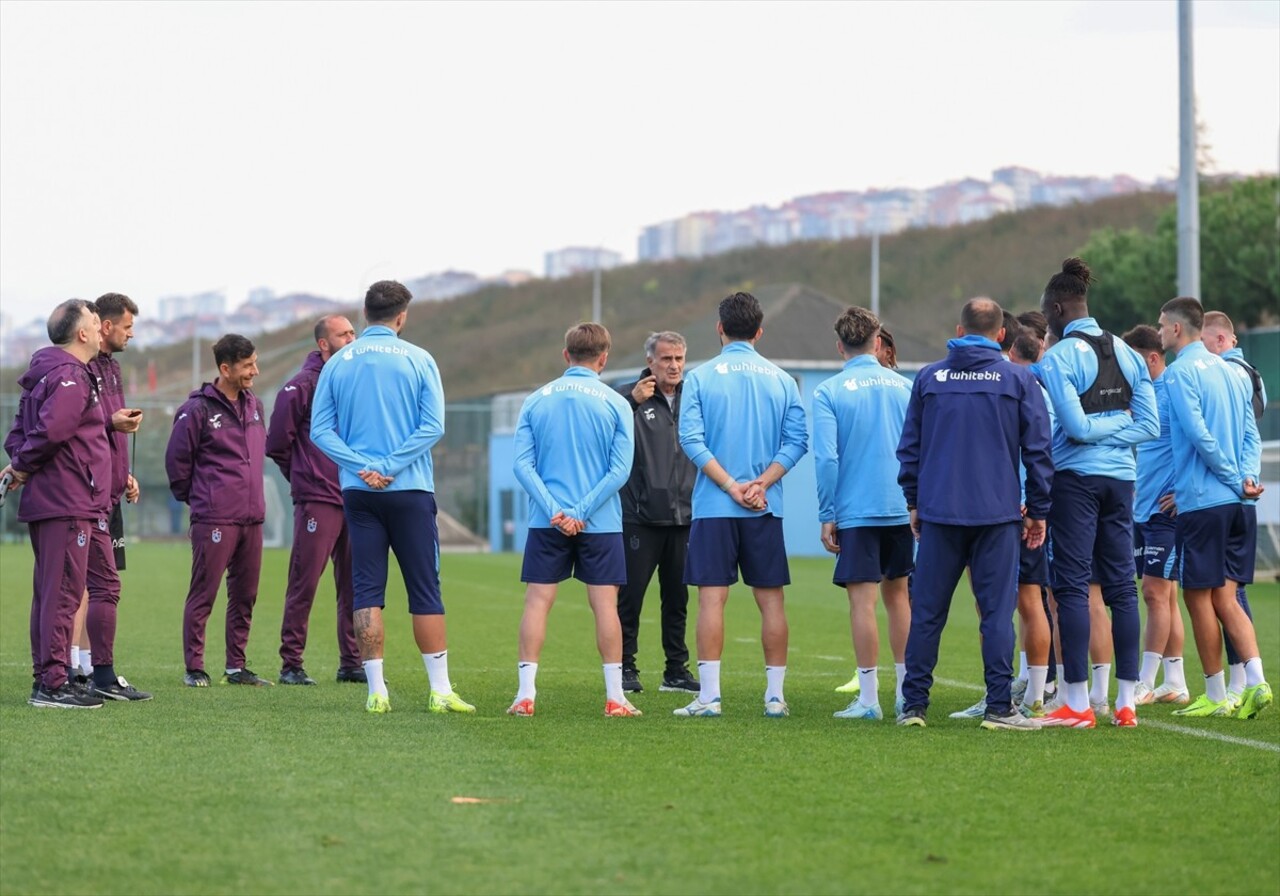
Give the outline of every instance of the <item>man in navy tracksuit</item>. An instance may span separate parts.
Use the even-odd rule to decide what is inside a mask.
[[[946,359],[922,369],[915,379],[898,450],[899,477],[919,544],[914,582],[911,626],[906,649],[906,677],[903,688],[904,711],[897,720],[900,725],[924,726],[940,637],[957,583],[968,565],[979,612],[987,696],[983,728],[1033,730],[1041,724],[1014,711],[1011,704],[1012,664],[1020,539],[1033,549],[1044,542],[1052,476],[1049,417],[1038,382],[1030,370],[1002,359],[999,342],[1004,330],[1002,308],[990,298],[974,298],[965,305]],[[1025,520],[1020,505],[1020,461],[1026,468]]]

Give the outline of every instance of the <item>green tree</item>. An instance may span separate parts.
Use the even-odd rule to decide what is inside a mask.
[[[1250,326],[1274,322],[1280,311],[1280,180],[1274,177],[1243,180],[1201,193],[1200,212],[1201,300],[1206,308],[1224,311],[1239,325]],[[1177,295],[1177,204],[1170,204],[1150,234],[1137,229],[1118,231],[1106,227],[1093,233],[1080,251],[1099,279],[1090,296],[1090,307],[1102,326],[1117,332],[1142,322],[1154,322],[1163,303]]]

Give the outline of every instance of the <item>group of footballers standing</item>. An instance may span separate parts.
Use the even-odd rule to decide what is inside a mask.
[[[1112,724],[1132,728],[1143,703],[1178,703],[1180,714],[1255,716],[1271,703],[1244,592],[1253,572],[1261,452],[1254,403],[1261,381],[1236,350],[1229,319],[1186,297],[1165,304],[1157,327],[1138,326],[1119,339],[1101,330],[1086,307],[1090,272],[1080,259],[1068,259],[1046,286],[1040,311],[1014,317],[985,297],[966,302],[947,356],[910,381],[895,372],[891,339],[871,312],[851,307],[836,321],[837,351],[846,364],[814,394],[812,424],[822,543],[837,559],[832,581],[847,590],[858,675],[842,689],[857,694],[837,718],[879,720],[877,589],[885,603],[896,670],[895,715],[901,725],[924,725],[940,635],[958,578],[967,567],[981,622],[987,697],[963,713],[990,728],[1091,727],[1106,713],[1112,654],[1119,684]],[[654,334],[668,373],[615,391],[600,382],[612,343],[603,325],[583,322],[565,333],[564,375],[529,394],[517,423],[515,472],[529,498],[529,533],[521,576],[526,588],[512,716],[535,714],[537,669],[558,584],[571,576],[585,583],[603,666],[606,716],[636,717],[635,626],[641,596],[618,601],[629,576],[642,593],[657,560],[635,573],[637,488],[651,505],[676,508],[662,594],[668,667],[663,689],[697,693],[675,716],[719,717],[725,604],[739,573],[759,606],[765,665],[764,715],[789,716],[784,690],[789,635],[783,601],[790,574],[782,531],[783,477],[809,449],[810,429],[794,378],[755,351],[764,316],[754,296],[739,291],[719,304],[720,354],[682,377],[684,342],[676,333]],[[443,433],[443,387],[431,354],[399,337],[411,297],[399,282],[379,281],[366,294],[363,334],[337,315],[316,324],[316,349],[277,397],[271,422],[252,390],[257,351],[247,338],[230,333],[213,346],[220,376],[193,393],[176,415],[165,462],[172,493],[191,505],[192,577],[182,625],[187,686],[204,687],[203,631],[224,574],[228,591],[225,684],[268,685],[244,663],[261,562],[264,458],[272,458],[290,482],[296,519],[280,651],[282,684],[314,685],[302,666],[307,619],[322,570],[332,560],[338,598],[339,680],[367,682],[370,713],[392,708],[381,667],[388,552],[401,566],[434,712],[475,712],[449,681],[431,450]],[[141,423],[118,394],[104,413],[102,396],[120,384],[92,370],[108,331],[106,310],[72,299],[50,317],[51,348],[36,352],[7,446],[13,488],[25,485],[19,516],[31,529],[36,568],[32,615],[33,705],[80,708],[148,698],[115,673],[110,650],[119,588],[107,521],[122,498],[137,499],[120,434]],[[90,593],[92,681],[79,683],[68,674],[75,612],[93,575],[116,584]],[[697,586],[697,680],[686,670],[681,606],[678,637],[667,637],[667,592]],[[1180,581],[1205,675],[1205,692],[1192,702],[1181,668]],[[643,483],[632,471],[663,438],[671,448]],[[1134,553],[1139,557],[1149,623],[1141,651]],[[1012,674],[1015,608],[1022,628],[1021,670]],[[1232,671],[1226,682],[1221,655],[1224,632]],[[636,425],[655,426],[637,450]]]

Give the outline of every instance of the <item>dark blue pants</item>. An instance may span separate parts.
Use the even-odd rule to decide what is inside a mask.
[[[413,615],[444,615],[439,579],[438,534],[434,493],[418,490],[392,491],[366,491],[358,489],[344,489],[343,497],[352,557],[353,610],[384,607],[388,568],[388,551],[395,553],[408,594],[409,611]]]
[[[1052,541],[1051,570],[1053,593],[1058,606],[1058,619],[1066,683],[1088,681],[1090,628],[1088,605],[1089,583],[1094,580],[1101,585],[1103,598],[1110,610],[1117,679],[1133,681],[1138,679],[1140,651],[1140,625],[1133,553],[1133,483],[1102,476],[1082,476],[1066,469],[1055,472],[1052,488],[1052,506],[1049,517]]]
[[[912,616],[906,651],[906,677],[902,688],[905,708],[927,708],[939,646],[954,591],[967,565],[970,569],[979,614],[988,710],[1005,715],[1011,710],[1012,656],[1015,645],[1013,617],[1017,607],[1017,580],[1021,524],[1017,522],[981,527],[950,526],[922,521],[912,593]]]

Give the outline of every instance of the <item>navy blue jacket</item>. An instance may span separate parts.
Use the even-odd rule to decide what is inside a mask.
[[[897,454],[900,466],[898,479],[909,506],[916,508],[919,520],[948,525],[981,526],[1021,520],[1019,462],[1025,466],[1027,517],[1045,520],[1049,510],[1053,470],[1050,447],[1050,421],[1040,386],[1030,370],[1002,359],[997,343],[973,335],[949,341],[947,358],[922,369],[915,378]]]

